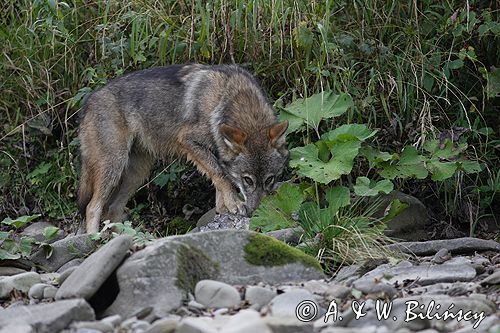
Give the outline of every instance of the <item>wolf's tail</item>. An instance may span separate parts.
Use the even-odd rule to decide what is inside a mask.
[[[88,170],[88,167],[82,158],[81,165],[81,171],[79,187],[78,194],[78,207],[80,215],[84,218],[86,213],[86,208],[92,197],[93,193],[93,183],[91,175]]]

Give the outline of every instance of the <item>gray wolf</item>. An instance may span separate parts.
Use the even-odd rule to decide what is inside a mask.
[[[183,157],[195,164],[198,170],[211,180],[216,190],[216,211],[221,214],[227,212],[248,216],[257,208],[263,196],[273,189],[276,181],[286,165],[289,154],[285,140],[285,133],[289,122],[279,122],[272,108],[255,78],[246,71],[235,65],[208,66],[196,64],[188,64],[154,68],[133,72],[113,80],[90,95],[84,104],[79,133],[81,156],[81,172],[78,199],[79,208],[86,221],[86,232],[98,232],[101,219],[119,222],[123,220],[125,207],[130,197],[142,184],[148,176],[155,161]]]

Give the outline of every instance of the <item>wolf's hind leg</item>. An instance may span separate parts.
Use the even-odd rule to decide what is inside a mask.
[[[118,184],[121,178],[123,172],[128,162],[128,145],[126,136],[102,139],[91,130],[81,136],[82,154],[82,158],[85,162],[84,165],[89,169],[85,171],[92,176],[80,181],[91,181],[92,183],[87,185],[92,191],[89,202],[86,206],[85,211],[86,233],[93,233],[98,232],[102,213],[113,190]]]
[[[127,202],[134,193],[143,183],[150,173],[154,160],[150,154],[138,150],[133,147],[129,156],[129,160],[126,168],[123,173],[120,181],[117,187],[114,191],[109,201],[109,205],[106,213],[104,219],[108,219],[113,222],[122,222],[124,219],[124,212]]]

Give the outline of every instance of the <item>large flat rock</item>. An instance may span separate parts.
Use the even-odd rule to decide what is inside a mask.
[[[188,292],[193,292],[198,281],[209,279],[234,285],[255,284],[262,282],[271,284],[324,278],[320,267],[316,260],[289,246],[268,236],[245,230],[220,230],[179,236],[173,236],[158,240],[125,260],[116,273],[120,291],[115,301],[105,313],[126,316],[145,308],[152,307],[158,316],[163,317],[170,311],[180,306]]]
[[[52,303],[43,303],[35,305],[19,306],[6,309],[0,312],[0,327],[11,325],[31,325],[36,333],[51,333],[58,332],[68,326],[72,321],[79,320],[95,320],[94,312],[90,305],[83,299],[74,299],[70,300],[59,301]]]
[[[469,237],[443,240],[436,240],[420,242],[404,242],[388,245],[386,247],[391,250],[398,250],[405,253],[419,255],[421,256],[432,255],[444,248],[454,254],[472,253],[476,251],[500,251],[500,243],[493,240],[487,240]]]
[[[56,299],[81,298],[88,300],[91,298],[123,260],[132,245],[132,237],[127,235],[122,235],[113,239],[103,246],[97,251],[84,260],[69,276],[62,284],[56,295]]]
[[[463,264],[451,264],[435,265],[427,263],[408,267],[404,266],[399,266],[392,267],[387,264],[382,265],[364,275],[353,283],[356,284],[361,284],[366,281],[382,281],[391,284],[402,284],[407,280],[416,281],[417,284],[422,285],[427,285],[446,282],[469,281],[476,277],[476,271],[471,265]]]

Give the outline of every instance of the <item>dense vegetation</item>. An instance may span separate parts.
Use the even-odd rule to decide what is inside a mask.
[[[284,208],[300,214],[283,218],[285,226],[298,219],[312,236],[326,230],[317,223],[331,224],[332,219],[361,218],[363,225],[370,224],[366,205],[358,197],[373,196],[396,189],[416,196],[433,209],[435,225],[444,225],[468,234],[477,234],[481,219],[498,217],[498,192],[500,188],[499,152],[500,36],[499,10],[495,1],[327,1],[255,0],[193,1],[112,1],[4,0],[0,12],[0,41],[2,48],[0,63],[0,218],[39,214],[52,221],[73,221],[76,216],[75,196],[78,178],[78,112],[86,95],[112,78],[132,70],[183,62],[220,63],[239,63],[256,75],[283,118],[289,119],[292,124],[288,138],[292,152],[292,168],[289,174],[296,186],[285,187],[282,194],[297,199]],[[182,229],[175,216],[191,215],[196,208],[183,206],[188,200],[194,188],[209,188],[209,182],[194,176],[191,168],[176,162],[159,168],[130,204],[133,220],[144,221],[147,214],[162,222],[173,219],[170,230]],[[157,222],[154,231],[164,235],[167,229]],[[213,204],[212,191],[205,196],[207,207]],[[328,172],[322,175],[316,171],[325,165]],[[304,112],[315,113],[314,119],[304,116]]]

